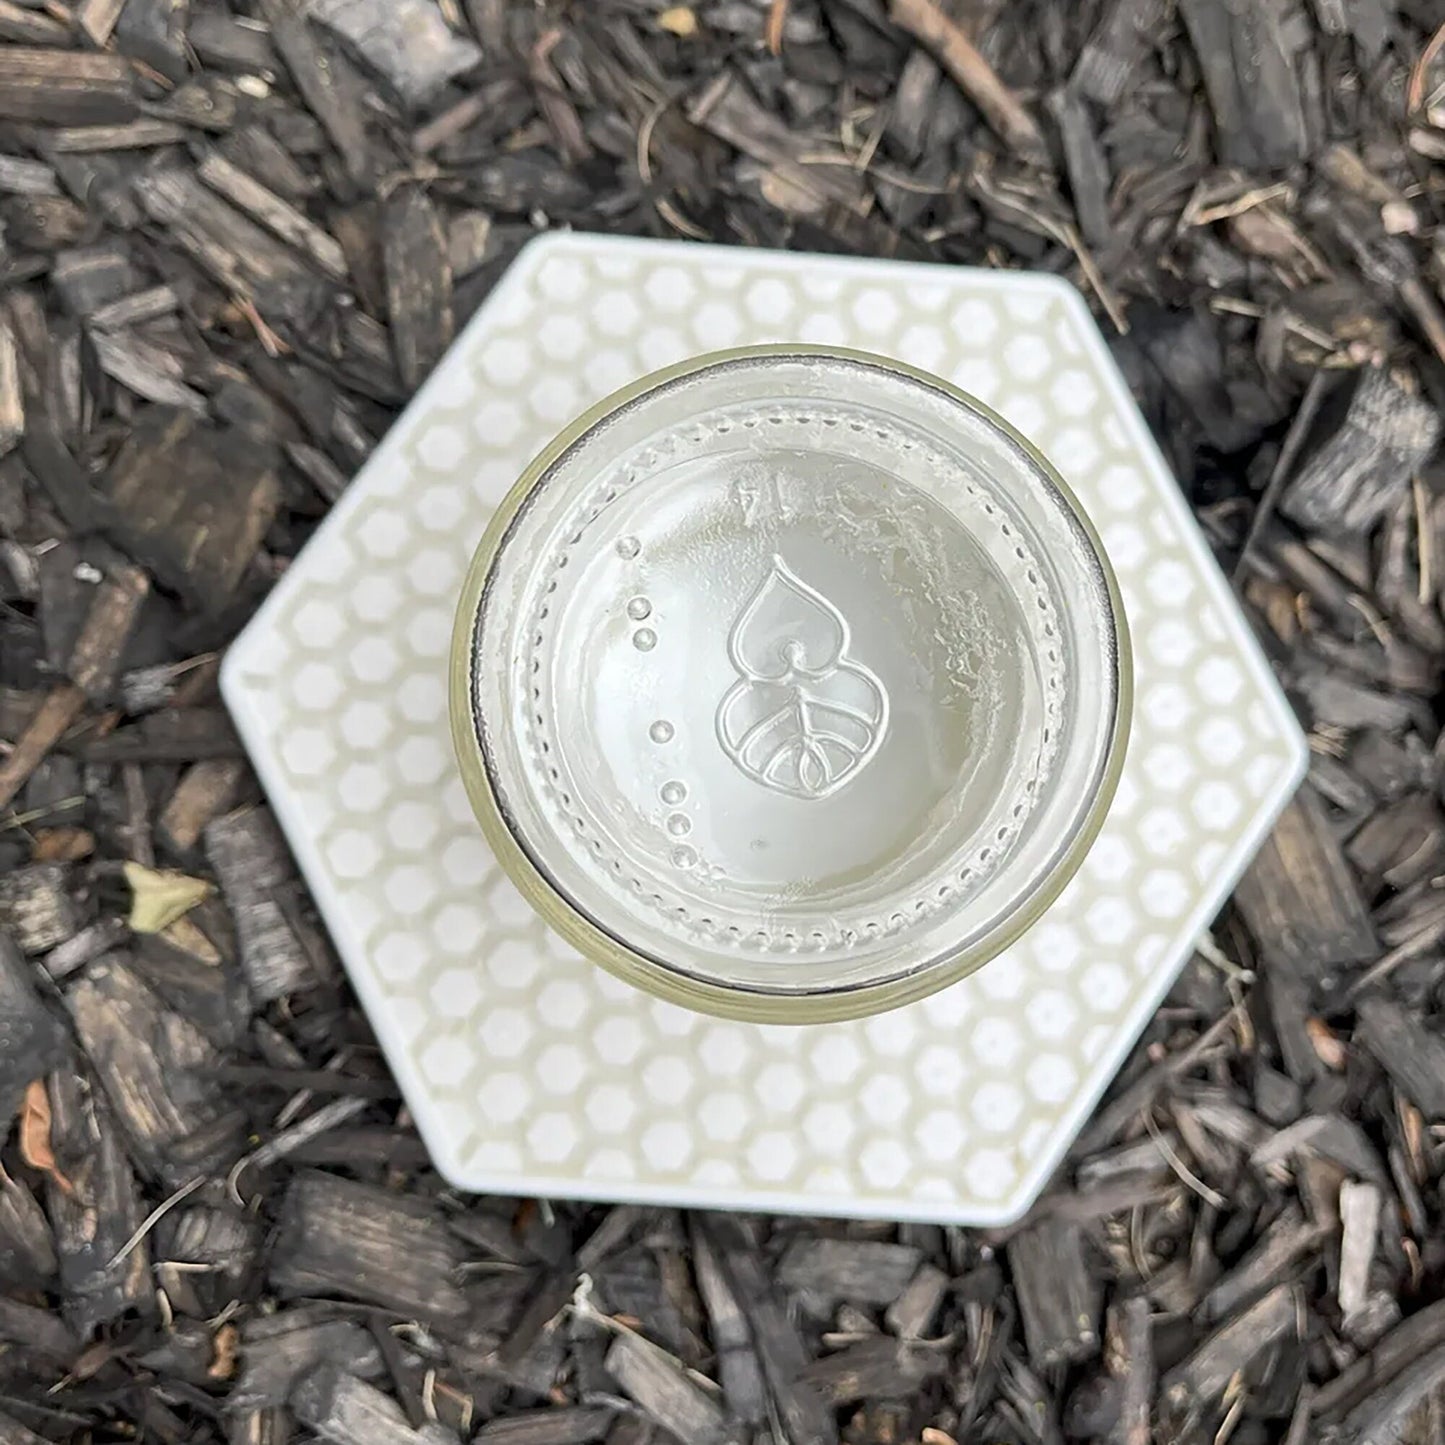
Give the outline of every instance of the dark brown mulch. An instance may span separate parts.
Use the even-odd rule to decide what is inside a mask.
[[[0,739],[0,1380],[0,1442],[594,1442],[1212,1442],[1445,1441],[1445,837],[1439,720],[1445,504],[1435,449],[1445,394],[1442,220],[1445,76],[1439,0],[721,0],[669,7],[661,0],[0,0]],[[1080,283],[1312,735],[1312,777],[1029,1220],[999,1233],[455,1198],[432,1172],[217,703],[216,660],[525,238],[554,225],[1057,271]],[[166,892],[138,865],[218,880],[221,889],[161,932],[131,927],[134,895],[163,923]]]

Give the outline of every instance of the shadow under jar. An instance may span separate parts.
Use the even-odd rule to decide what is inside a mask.
[[[649,991],[695,1009],[761,1021],[802,1024],[858,1016],[912,1001],[957,980],[996,955],[1036,920],[1073,875],[1102,823],[1121,769],[1130,705],[1129,650],[1118,589],[1097,537],[1057,472],[1021,437],[978,401],[925,372],[863,353],[777,345],[706,356],[642,379],[584,415],[533,462],[487,528],[463,589],[452,656],[451,723],[466,787],[490,844],[526,898],[585,957]]]

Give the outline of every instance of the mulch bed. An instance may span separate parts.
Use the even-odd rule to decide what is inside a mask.
[[[0,739],[0,1441],[567,1445],[883,1442],[1445,1442],[1445,858],[1439,692],[1445,649],[1445,497],[1435,453],[1444,394],[1445,12],[1429,0],[753,0],[548,0],[0,0]],[[1312,776],[1029,1219],[1007,1231],[763,1219],[454,1196],[433,1173],[216,699],[217,659],[525,239],[553,225],[1060,272],[1080,284],[1311,734]]]

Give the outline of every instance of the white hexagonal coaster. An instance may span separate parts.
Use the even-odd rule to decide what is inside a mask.
[[[227,657],[223,692],[440,1171],[469,1190],[980,1223],[1003,1223],[1027,1209],[1295,785],[1307,764],[1304,740],[1080,297],[1051,277],[559,233],[527,247]],[[487,517],[533,453],[579,410],[641,374],[708,349],[786,339],[854,346],[916,363],[979,395],[1038,443],[1068,478],[1100,529],[1122,586],[1134,633],[1138,696],[1126,773],[1104,831],[1077,879],[1025,940],[970,979],[916,1005],[861,1022],[797,1029],[722,1022],[649,998],[588,965],[547,932],[499,870],[481,838],[452,760],[446,720],[446,666],[455,595]]]

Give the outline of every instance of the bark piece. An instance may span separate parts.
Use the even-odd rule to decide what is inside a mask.
[[[1288,1338],[1295,1328],[1298,1312],[1294,1289],[1280,1284],[1257,1302],[1214,1332],[1189,1356],[1165,1375],[1162,1383],[1165,1400],[1179,1406],[1219,1400],[1235,1375],[1262,1360],[1270,1347]]]
[[[1356,1039],[1377,1061],[1404,1095],[1430,1120],[1445,1119],[1445,1040],[1399,1004],[1383,999],[1365,999],[1359,1005]]]
[[[115,27],[114,38],[118,52],[135,58],[178,85],[189,79],[189,69],[186,30],[190,0],[128,0]]]
[[[1378,940],[1354,876],[1312,790],[1306,785],[1286,810],[1238,886],[1236,902],[1272,966],[1294,970],[1307,978],[1330,977],[1338,966],[1378,956]]]
[[[218,152],[212,152],[196,170],[201,180],[284,242],[305,255],[332,279],[341,280],[347,276],[346,260],[340,244],[320,226]]]
[[[753,1345],[752,1333],[730,1281],[720,1267],[715,1251],[707,1236],[695,1228],[692,1233],[693,1261],[699,1296],[707,1314],[712,1344],[717,1356],[719,1375],[727,1408],[737,1418],[748,1425],[759,1426],[766,1416],[767,1398],[761,1365]]]
[[[1009,1245],[1008,1254],[1030,1357],[1036,1367],[1049,1368],[1059,1364],[1081,1360],[1098,1351],[1101,1298],[1088,1261],[1082,1228],[1074,1224],[1050,1221],[1016,1235]]]
[[[927,1379],[946,1373],[949,1367],[948,1350],[898,1340],[889,1336],[878,1336],[861,1340],[815,1361],[803,1371],[800,1379],[823,1395],[834,1408],[867,1399],[905,1399],[916,1394]]]
[[[1426,400],[1403,389],[1386,368],[1370,367],[1363,369],[1333,432],[1306,457],[1280,499],[1280,511],[1304,527],[1332,534],[1355,535],[1372,528],[1395,504],[1408,488],[1410,481],[1435,448],[1440,432],[1439,414]]]
[[[126,644],[140,619],[141,609],[150,590],[149,578],[140,569],[124,565],[109,568],[104,579],[97,588],[67,664],[67,672],[72,682],[94,703],[103,703],[109,698],[118,674]]]
[[[472,1438],[472,1445],[588,1445],[592,1442],[608,1439],[612,1423],[619,1417],[616,1410],[599,1404],[525,1411],[489,1421]]]
[[[49,1445],[46,1441],[8,1414],[0,1412],[0,1445]]]
[[[204,1035],[187,1020],[167,1008],[126,964],[114,959],[93,965],[68,991],[67,1000],[83,1049],[100,1076],[117,1115],[133,1145],[137,1159],[148,1172],[175,1188],[202,1174],[223,1171],[238,1154],[245,1120],[227,1106],[217,1085],[205,1075],[220,1059]]]
[[[0,931],[6,932],[23,953],[30,955],[44,953],[70,938],[79,930],[80,919],[68,888],[69,868],[64,863],[38,863],[0,873]]]
[[[333,1363],[322,1363],[303,1375],[292,1390],[290,1405],[297,1418],[323,1439],[337,1445],[454,1445],[456,1436],[440,1427],[430,1426],[420,1430],[412,1429],[400,1405],[372,1385],[346,1372]]]
[[[47,694],[0,765],[0,809],[8,806],[44,758],[59,742],[84,709],[85,695],[80,688],[68,683],[56,687]],[[5,890],[0,886],[0,923],[5,922]],[[59,941],[58,937],[39,947],[48,947]]]
[[[703,1230],[746,1315],[772,1398],[792,1445],[836,1445],[838,1434],[834,1418],[817,1392],[799,1380],[811,1357],[799,1332],[789,1316],[755,1247],[731,1221],[715,1219]]]
[[[264,76],[275,73],[280,62],[265,29],[224,11],[201,8],[190,17],[186,40],[206,68]]]
[[[450,30],[437,7],[426,0],[311,0],[308,13],[316,22],[336,36],[352,53],[389,84],[405,106],[414,110],[425,106],[449,83],[477,67],[483,55],[476,43]]]
[[[286,1404],[297,1382],[320,1364],[330,1363],[348,1376],[368,1380],[380,1377],[386,1370],[374,1337],[359,1324],[337,1316],[334,1307],[317,1306],[288,1309],[270,1317],[261,1317],[246,1323],[241,1336],[241,1372],[228,1397],[228,1406],[238,1410],[254,1410]]]
[[[1153,1347],[1151,1308],[1145,1296],[1134,1296],[1110,1308],[1105,1355],[1111,1375],[1122,1382],[1117,1429],[1114,1438],[1118,1445],[1152,1445],[1152,1411],[1157,1373],[1157,1365]]]
[[[52,1110],[51,1142],[61,1166],[73,1185],[68,1191],[53,1180],[46,1183],[47,1209],[55,1236],[64,1315],[78,1335],[87,1338],[96,1326],[115,1320],[128,1311],[154,1312],[150,1246],[144,1238],[122,1255],[144,1216],[136,1181],[116,1123],[101,1097],[85,1094],[79,1078],[64,1071],[52,1076],[50,1091]]]
[[[889,17],[933,52],[941,64],[1003,140],[1022,159],[1041,163],[1048,153],[1036,121],[1012,90],[1006,85],[966,33],[932,0],[889,0]]]
[[[1408,1365],[1393,1378],[1370,1393],[1345,1416],[1337,1432],[1325,1437],[1329,1445],[1391,1445],[1404,1438],[1404,1430],[1411,1413],[1445,1382],[1445,1346],[1438,1347]]]
[[[42,1002],[35,988],[33,966],[26,962],[20,950],[0,922],[0,1119],[6,1128],[18,1108],[27,1086],[60,1066],[68,1051],[64,1029]]]
[[[19,356],[15,335],[9,323],[0,318],[0,457],[13,449],[25,435],[25,405],[19,365]]]
[[[1170,14],[1171,7],[1163,0],[1111,0],[1100,21],[1082,48],[1072,76],[1072,84],[1092,100],[1106,106],[1113,106],[1136,79],[1139,66]]]
[[[235,920],[240,949],[241,964],[254,998],[263,1004],[317,984],[316,970],[295,923],[301,898],[301,884],[282,835],[267,808],[245,808],[216,819],[204,830],[205,849]]]
[[[453,333],[452,280],[447,241],[434,206],[420,187],[402,185],[393,195],[384,208],[382,243],[388,313],[395,362],[402,385],[409,393],[420,385],[450,343]]]
[[[1279,1284],[1298,1262],[1317,1248],[1329,1232],[1327,1226],[1306,1219],[1298,1206],[1291,1203],[1238,1264],[1227,1273],[1206,1295],[1201,1306],[1202,1318],[1208,1322],[1226,1319],[1269,1289]]]
[[[1369,1274],[1377,1243],[1383,1192],[1373,1184],[1347,1180],[1341,1185],[1339,1207],[1342,1228],[1339,1277],[1337,1295],[1346,1330],[1352,1332],[1355,1322],[1366,1308],[1369,1295]]]
[[[1309,144],[1299,79],[1285,24],[1285,7],[1281,0],[1236,0],[1225,6],[1210,0],[1180,0],[1179,9],[1200,65],[1215,124],[1216,147],[1223,162],[1251,170],[1288,166],[1305,158]]]
[[[725,1410],[684,1374],[679,1362],[637,1335],[620,1334],[606,1355],[605,1368],[619,1386],[654,1422],[680,1439],[699,1445],[725,1445],[731,1435]]]
[[[80,738],[65,749],[88,762],[101,763],[193,762],[201,759],[242,756],[243,750],[227,715],[221,708],[176,706],[150,714],[137,723],[94,738]]]
[[[321,1172],[299,1173],[288,1186],[272,1257],[270,1283],[285,1297],[332,1293],[380,1306],[396,1314],[454,1331],[468,1319],[468,1299],[455,1280],[461,1261],[459,1246],[436,1212],[421,1202]]]
[[[165,229],[168,242],[182,249],[225,291],[253,301],[261,313],[303,327],[324,309],[329,288],[298,255],[204,184],[195,174],[174,167],[145,172],[134,181],[133,192],[151,221]]]
[[[208,759],[193,764],[181,778],[157,821],[157,830],[161,839],[177,854],[186,854],[196,847],[209,824],[231,806],[248,771],[245,763],[237,759]]]
[[[77,17],[80,28],[97,48],[103,49],[110,41],[127,0],[82,0]]]
[[[949,1290],[950,1282],[948,1275],[933,1265],[924,1262],[904,1290],[885,1312],[885,1322],[895,1335],[903,1339],[919,1339],[927,1336],[934,1324],[938,1312]]]
[[[117,55],[11,46],[0,47],[0,118],[60,125],[125,122],[139,113],[131,63]]]
[[[271,25],[271,41],[303,99],[333,143],[352,182],[359,186],[370,180],[373,162],[367,135],[362,89],[354,75],[322,43],[292,0],[263,0],[262,11]]]
[[[786,1288],[808,1292],[827,1300],[847,1300],[882,1306],[894,1303],[918,1268],[922,1253],[912,1246],[864,1240],[798,1238],[791,1242],[778,1264],[777,1278]]]
[[[52,1279],[58,1268],[54,1237],[42,1209],[27,1185],[6,1175],[0,1175],[0,1283],[8,1287],[35,1288]]]
[[[218,610],[236,590],[280,504],[275,455],[232,432],[206,426],[194,415],[162,411],[143,420],[121,450],[107,476],[108,496],[117,516],[111,531],[119,544],[144,561],[157,578],[202,609]]]

